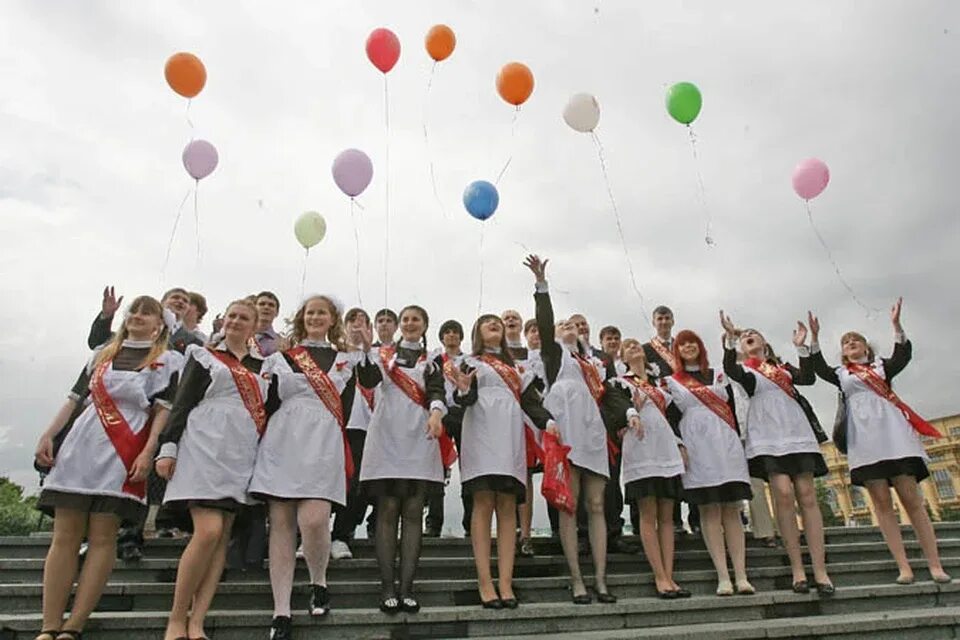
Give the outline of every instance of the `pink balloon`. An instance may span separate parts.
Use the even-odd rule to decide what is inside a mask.
[[[391,30],[384,28],[376,28],[368,37],[366,44],[366,53],[372,64],[385,74],[395,66],[400,56],[400,42],[398,38]]]
[[[371,182],[373,174],[373,166],[371,160],[364,152],[357,149],[347,149],[339,154],[335,159],[332,166],[332,172],[335,183],[344,193],[352,198],[362,193]]]
[[[218,164],[218,153],[215,147],[209,142],[205,140],[193,140],[184,149],[182,156],[182,162],[188,174],[196,180],[200,180],[211,174],[216,168]]]
[[[809,201],[823,192],[829,183],[830,173],[826,163],[816,158],[809,158],[801,161],[795,168],[792,177],[793,188],[799,197]]]

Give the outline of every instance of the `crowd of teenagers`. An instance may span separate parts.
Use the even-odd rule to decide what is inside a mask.
[[[747,574],[741,506],[769,482],[779,529],[792,571],[792,591],[833,595],[814,480],[828,472],[818,444],[825,438],[813,410],[796,388],[822,379],[840,388],[852,484],[868,489],[882,533],[899,568],[900,585],[914,581],[891,498],[895,489],[916,532],[934,581],[949,582],[917,484],[928,475],[920,436],[936,433],[891,390],[891,381],[911,360],[911,346],[900,323],[901,300],[890,311],[895,337],[892,357],[878,358],[863,335],[851,331],[840,338],[841,365],[828,365],[818,342],[819,322],[812,313],[792,331],[798,365],[782,361],[757,329],[740,329],[721,311],[723,364],[711,363],[704,340],[690,329],[673,334],[674,314],[662,305],[652,312],[656,335],[644,342],[606,326],[600,333],[601,349],[592,347],[586,317],[555,318],[546,278],[547,261],[531,255],[523,262],[535,276],[534,317],[524,322],[518,311],[481,315],[472,325],[468,350],[462,324],[449,319],[438,328],[441,347],[430,350],[428,311],[413,303],[396,312],[347,309],[332,294],[306,297],[281,334],[272,327],[281,305],[270,291],[232,301],[206,337],[197,328],[207,310],[203,296],[176,287],[157,299],[141,295],[127,307],[115,334],[110,329],[122,302],[109,287],[88,338],[94,353],[38,443],[35,463],[45,476],[38,507],[54,515],[54,533],[44,567],[42,640],[78,640],[118,558],[138,559],[145,520],[193,532],[181,556],[165,640],[205,638],[204,621],[227,561],[228,545],[243,556],[266,539],[274,604],[271,639],[290,638],[294,570],[301,551],[309,571],[309,615],[324,616],[332,605],[325,572],[330,558],[349,558],[352,536],[367,515],[381,578],[380,610],[388,614],[419,611],[415,580],[428,505],[427,535],[439,535],[442,495],[451,465],[459,465],[465,526],[473,545],[480,603],[491,610],[518,607],[512,581],[515,556],[532,556],[533,473],[541,472],[546,439],[568,446],[570,509],[548,510],[569,567],[573,603],[616,602],[606,582],[606,551],[637,552],[621,535],[623,505],[628,504],[660,599],[691,596],[674,578],[674,540],[680,500],[689,504],[689,524],[698,527],[717,572],[717,596],[755,593]],[[588,546],[593,562],[592,593],[582,577],[579,556]],[[801,554],[799,521],[809,550],[814,581],[809,583]],[[71,609],[64,621],[83,543],[87,545]],[[497,571],[491,569],[491,532],[496,517]]]

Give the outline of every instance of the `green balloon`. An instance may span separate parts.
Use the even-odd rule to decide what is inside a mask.
[[[298,217],[295,223],[294,232],[297,240],[306,250],[316,245],[323,240],[326,232],[326,222],[322,215],[314,211],[308,211]]]
[[[673,85],[667,92],[666,105],[668,112],[675,120],[683,124],[688,125],[696,119],[702,107],[702,97],[700,91],[694,84],[687,82],[682,82]]]

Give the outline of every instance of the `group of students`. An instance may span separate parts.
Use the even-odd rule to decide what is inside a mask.
[[[901,328],[899,299],[891,312],[896,341],[891,359],[877,358],[862,334],[843,334],[841,366],[828,366],[818,344],[819,322],[812,314],[793,331],[799,366],[784,364],[757,330],[739,329],[723,312],[723,371],[712,369],[705,344],[693,330],[672,335],[673,313],[664,306],[653,311],[657,335],[645,343],[629,337],[605,352],[590,347],[579,318],[555,319],[546,278],[547,262],[532,254],[523,262],[535,276],[535,318],[524,324],[518,312],[482,315],[472,324],[470,352],[460,352],[465,331],[455,320],[440,326],[441,350],[428,349],[429,315],[416,304],[370,316],[358,307],[347,311],[334,295],[310,295],[295,312],[286,336],[271,329],[280,304],[271,292],[232,301],[210,340],[196,330],[200,308],[183,289],[134,299],[113,336],[109,325],[122,300],[105,290],[103,309],[90,335],[96,351],[37,445],[36,463],[48,471],[38,505],[54,515],[54,533],[44,568],[42,640],[78,640],[114,566],[120,524],[142,525],[150,496],[162,493],[163,517],[188,523],[193,533],[181,556],[165,640],[204,639],[204,619],[220,582],[233,520],[246,504],[266,503],[269,515],[269,567],[274,603],[271,639],[292,638],[290,605],[299,531],[310,580],[309,615],[324,616],[331,608],[325,572],[331,555],[331,509],[338,511],[333,529],[353,533],[372,501],[376,508],[374,539],[381,580],[380,609],[388,614],[419,611],[414,582],[422,541],[424,503],[442,491],[448,467],[459,463],[462,491],[470,506],[470,527],[481,605],[492,610],[518,607],[512,581],[515,554],[529,555],[534,473],[542,468],[538,453],[546,433],[569,448],[567,481],[574,509],[559,511],[557,526],[576,604],[617,601],[606,583],[609,502],[624,481],[624,500],[639,512],[639,535],[660,599],[690,597],[674,579],[674,510],[680,499],[699,512],[703,536],[717,573],[717,596],[755,593],[747,577],[741,503],[751,497],[751,476],[770,483],[796,593],[810,592],[800,548],[797,503],[813,567],[813,588],[823,597],[835,592],[825,565],[823,529],[813,479],[827,472],[818,444],[819,424],[796,386],[813,384],[817,376],[841,388],[852,482],[868,488],[885,539],[899,567],[898,584],[914,581],[891,500],[891,485],[907,510],[935,582],[950,581],[940,562],[934,532],[916,486],[928,474],[920,435],[937,434],[891,390],[890,381],[910,361],[911,347]],[[582,503],[593,563],[593,595],[586,587],[578,562],[577,505]],[[63,620],[84,536],[89,544],[69,617]],[[497,577],[491,571],[491,529],[496,515]],[[750,398],[745,410],[735,402],[735,384]]]

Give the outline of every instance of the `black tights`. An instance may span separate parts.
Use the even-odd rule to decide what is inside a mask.
[[[411,597],[413,593],[413,582],[420,555],[422,538],[422,518],[425,494],[421,491],[414,495],[402,498],[387,496],[379,496],[376,526],[376,552],[381,578],[382,598],[395,597],[395,563],[398,526],[402,516],[400,544],[400,597]]]

